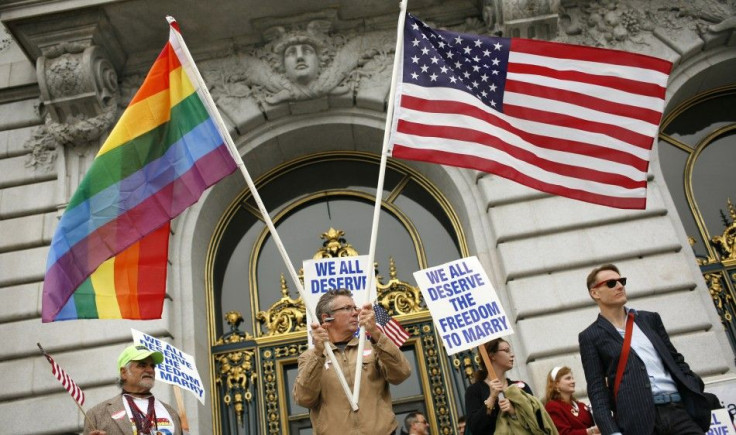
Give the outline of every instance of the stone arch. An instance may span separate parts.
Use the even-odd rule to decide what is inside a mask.
[[[172,265],[169,277],[169,291],[176,304],[169,304],[170,310],[177,310],[172,316],[172,332],[183,347],[195,356],[201,377],[207,387],[210,378],[209,346],[214,340],[214,326],[206,314],[213,308],[208,306],[205,288],[208,249],[217,224],[234,197],[247,187],[242,175],[237,171],[206,192],[198,202],[181,215],[174,223],[170,256]],[[250,175],[254,180],[277,164],[310,154],[335,150],[352,150],[380,154],[383,137],[385,113],[362,109],[344,109],[303,115],[294,115],[266,123],[234,139]],[[481,209],[481,203],[468,194],[475,182],[472,172],[443,166],[407,161],[403,162],[417,169],[447,197],[454,207],[466,232],[465,236],[470,253],[483,251],[487,237],[484,233],[489,226],[481,223],[484,216]],[[207,406],[201,408],[193,397],[184,399],[192,402],[186,409],[197,410],[196,420],[201,433],[210,433],[212,429],[212,415]]]

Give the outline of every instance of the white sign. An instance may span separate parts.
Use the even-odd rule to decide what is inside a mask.
[[[340,257],[315,260],[307,260],[303,261],[304,290],[309,304],[316,310],[317,303],[323,294],[332,289],[345,289],[351,291],[356,304],[359,308],[368,301],[368,273],[374,271],[369,265],[368,256],[362,256]],[[308,309],[307,318],[309,343],[311,347],[311,324],[316,321],[312,319]]]
[[[449,355],[476,347],[495,338],[512,334],[513,330],[498,299],[496,292],[476,256],[474,256],[454,261],[438,266],[414,272],[414,276],[421,290],[427,305],[432,315],[436,328],[439,332]]]
[[[716,380],[712,380],[707,383],[705,387],[705,391],[715,394],[720,401],[722,406],[727,410],[730,416],[729,420],[736,418],[736,378],[731,375],[728,378]]]
[[[178,386],[193,393],[204,406],[205,402],[204,396],[205,392],[199,375],[193,357],[181,351],[175,347],[159,339],[131,328],[133,340],[137,344],[142,344],[151,350],[161,352],[164,356],[164,361],[160,364],[156,366],[155,374],[157,380],[174,385]]]
[[[711,411],[711,426],[706,435],[736,435],[736,430],[730,418],[728,410],[724,408]]]

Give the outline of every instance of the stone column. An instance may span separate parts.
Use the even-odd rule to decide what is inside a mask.
[[[37,76],[40,93],[39,112],[44,122],[28,145],[32,147],[36,156],[51,152],[53,156],[45,161],[55,161],[59,181],[57,194],[59,208],[63,209],[91,163],[102,142],[117,120],[119,103],[118,74],[125,62],[125,55],[104,13],[97,9],[87,9],[81,11],[47,16],[14,26],[16,35],[28,53],[35,58]]]

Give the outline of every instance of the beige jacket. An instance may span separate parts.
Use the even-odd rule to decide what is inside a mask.
[[[86,414],[84,433],[85,435],[94,430],[103,430],[107,432],[107,435],[133,435],[132,424],[127,416],[123,402],[122,396],[120,394],[104,401],[90,409]],[[163,402],[161,402],[169,413],[175,425],[175,431],[174,435],[182,435],[181,423],[180,418],[175,409]],[[121,411],[125,416],[125,418],[113,419],[113,415],[119,415]]]
[[[347,399],[336,372],[325,353],[318,355],[313,348],[302,353],[298,360],[298,373],[293,392],[296,403],[310,409],[310,417],[315,435],[356,435],[360,434],[385,435],[394,433],[398,425],[393,412],[388,383],[399,384],[410,376],[411,370],[407,360],[401,350],[383,333],[380,340],[372,346],[370,341],[365,342],[358,412],[353,412]],[[342,352],[330,343],[337,360],[351,390],[355,379],[355,365],[357,357],[358,338],[353,338]]]

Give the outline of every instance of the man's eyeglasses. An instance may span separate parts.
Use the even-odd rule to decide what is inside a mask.
[[[333,313],[339,311],[345,311],[349,313],[351,313],[355,311],[359,311],[359,309],[357,306],[353,305],[348,305],[342,307],[333,309],[332,311]]]
[[[609,288],[611,288],[611,289],[615,287],[617,282],[620,282],[622,286],[625,286],[627,282],[627,278],[625,277],[621,277],[617,279],[610,279],[598,282],[598,283],[591,287],[591,289],[596,288],[604,284]]]

